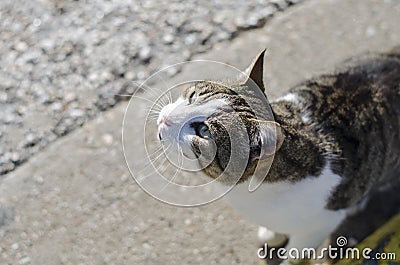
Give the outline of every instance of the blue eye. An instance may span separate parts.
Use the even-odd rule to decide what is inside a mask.
[[[205,139],[207,139],[211,138],[211,134],[209,130],[208,126],[203,123],[204,124],[200,124],[196,131],[197,135]]]
[[[191,104],[195,101],[197,97],[195,92],[191,92],[193,93],[189,96],[188,102],[189,100],[189,104]]]

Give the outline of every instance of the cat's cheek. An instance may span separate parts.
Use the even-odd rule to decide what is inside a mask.
[[[197,150],[198,161],[200,166],[201,166],[202,170],[207,176],[212,178],[213,179],[217,179],[222,173],[220,166],[217,159],[216,160],[217,154],[217,147],[214,141],[212,140],[207,140],[199,137],[195,137],[198,139],[195,139],[196,143],[193,148]]]
[[[194,153],[193,146],[193,140],[194,136],[192,135],[187,135],[183,137],[183,142],[181,143],[182,151],[183,154],[186,158],[191,159],[196,159],[196,154]]]

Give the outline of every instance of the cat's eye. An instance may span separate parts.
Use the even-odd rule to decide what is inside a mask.
[[[211,138],[211,134],[207,125],[203,124],[200,124],[197,129],[196,131],[197,135],[205,139],[207,139]]]
[[[192,92],[190,96],[189,97],[188,102],[189,100],[189,104],[191,104],[195,101],[197,97],[195,92]]]

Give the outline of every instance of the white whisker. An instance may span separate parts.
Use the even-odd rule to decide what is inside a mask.
[[[128,97],[132,97],[133,94],[111,94],[115,96]]]
[[[178,170],[174,173],[173,177],[169,180],[168,179],[168,183],[160,190],[163,191],[171,182],[172,184],[178,174],[180,173],[182,169],[183,159],[182,160],[183,154],[182,149],[179,145],[178,149],[179,147],[179,154],[180,154],[178,158]]]
[[[148,155],[148,158],[150,158],[150,163],[146,163],[147,165],[142,169],[138,172],[135,174],[140,175],[145,170],[149,168],[149,166],[154,166],[154,163],[169,149],[171,145],[168,146],[165,151],[161,150],[163,149],[163,146],[161,144],[152,154]],[[151,156],[155,155],[156,153],[157,155],[157,156],[152,158]],[[160,152],[159,154],[157,153]],[[144,160],[143,162],[145,162]]]
[[[154,168],[156,173],[159,173],[159,169],[167,162],[168,162],[168,156],[166,155],[165,157],[159,165]],[[150,173],[146,175],[141,177],[142,178],[138,178],[138,180],[139,182],[145,179],[153,174],[154,172],[150,172]],[[160,156],[161,155],[157,156],[157,158],[154,158],[156,159],[151,162],[155,162],[155,160],[157,160]],[[165,154],[165,152],[169,149],[170,145],[166,151],[161,153],[161,154]],[[154,163],[149,163],[152,165],[154,165]]]

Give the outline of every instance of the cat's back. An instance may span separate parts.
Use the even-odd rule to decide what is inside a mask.
[[[318,112],[319,116],[314,117],[318,119],[320,115],[335,114],[331,112],[340,112],[341,114],[350,115],[354,118],[362,113],[372,115],[376,108],[398,109],[400,106],[397,104],[400,96],[400,46],[385,54],[370,55],[345,61],[341,67],[333,74],[325,75],[308,80],[292,89],[292,91],[303,98],[303,103],[308,104],[307,108],[311,111]]]
[[[398,179],[400,175],[400,46],[385,54],[368,55],[360,59],[353,59],[345,62],[343,67],[334,74],[326,75],[307,81],[296,87],[291,91],[298,96],[305,110],[304,115],[305,120],[331,136],[338,151],[337,158],[333,163],[333,170],[338,174],[345,177],[335,194],[330,206],[334,208],[341,208],[355,203],[367,192],[376,186]]]

